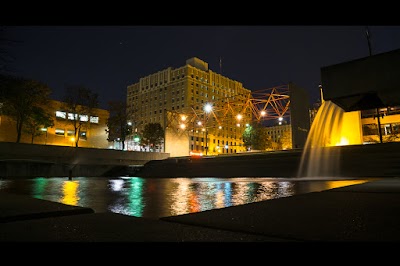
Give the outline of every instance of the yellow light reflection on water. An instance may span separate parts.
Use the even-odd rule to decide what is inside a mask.
[[[333,181],[327,181],[326,183],[327,189],[331,189],[341,187],[353,185],[365,183],[368,181],[366,180],[337,180]]]
[[[190,191],[189,186],[191,183],[189,179],[183,178],[181,179],[177,179],[176,183],[178,185],[176,189],[173,193],[174,196],[172,200],[171,207],[171,211],[172,215],[178,215],[186,213],[189,211],[190,204],[194,204],[197,200],[196,201],[192,198],[191,200],[190,195]],[[197,206],[192,209],[196,209],[199,207]]]
[[[215,204],[217,208],[224,208],[225,206],[225,196],[222,190],[218,190],[215,196]]]
[[[248,191],[249,189],[246,183],[240,183],[236,185],[232,191],[232,201],[234,204],[235,205],[239,205],[246,204],[248,201]]]
[[[64,181],[62,185],[62,189],[63,195],[60,200],[61,203],[71,205],[77,206],[77,205],[79,201],[78,193],[79,181]]]

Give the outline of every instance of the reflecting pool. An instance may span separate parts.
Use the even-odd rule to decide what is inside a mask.
[[[42,199],[70,205],[92,208],[96,212],[111,212],[138,217],[155,218],[185,214],[245,204],[306,193],[320,191],[345,186],[367,182],[374,179],[368,178],[362,179],[294,178],[249,178],[245,177],[227,178],[157,178],[123,177],[104,178],[92,177],[77,177],[72,179],[57,177],[50,178],[39,177],[28,179],[0,179],[0,192],[28,195],[38,199]]]

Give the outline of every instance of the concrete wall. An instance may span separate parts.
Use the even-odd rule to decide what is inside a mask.
[[[170,128],[166,128],[165,133],[166,131],[165,151],[170,154],[171,157],[185,156],[189,156],[189,132],[186,130],[175,130]]]
[[[148,162],[136,175],[142,177],[296,177],[298,173],[302,154],[302,150],[294,150],[258,153],[239,154],[227,156],[206,157],[198,158],[170,158],[165,160]],[[323,149],[337,150],[339,152],[334,153],[339,162],[339,168],[336,175],[330,175],[329,177],[335,176],[348,178],[381,177],[400,177],[400,143],[391,142],[393,143],[328,147]],[[322,152],[323,160],[332,160],[337,159],[332,157],[326,157],[327,152]]]
[[[321,68],[321,78],[323,91],[325,100],[330,100],[341,107],[346,111],[364,110],[382,107],[400,105],[400,90],[398,89],[400,81],[400,49],[355,60]]]
[[[102,176],[110,172],[114,169],[125,166],[142,166],[147,162],[154,160],[161,160],[169,157],[168,153],[145,152],[133,151],[124,151],[108,149],[81,148],[57,146],[16,143],[4,142],[0,142],[0,177],[15,176],[68,176],[70,168],[74,170],[74,175],[89,176]]]
[[[292,129],[292,148],[303,148],[305,145],[310,127],[310,119],[309,115],[310,101],[308,93],[303,89],[299,87],[292,83],[289,83],[290,103],[290,121]]]

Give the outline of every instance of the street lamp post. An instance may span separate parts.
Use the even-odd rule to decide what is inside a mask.
[[[206,156],[208,153],[208,132],[207,125],[208,115],[212,110],[212,105],[209,103],[208,103],[204,106],[205,116],[205,150]]]

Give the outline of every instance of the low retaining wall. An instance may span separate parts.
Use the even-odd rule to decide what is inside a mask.
[[[158,177],[296,177],[301,159],[302,150],[281,151],[252,154],[242,154],[204,157],[200,158],[180,157],[169,157],[168,153],[134,152],[96,149],[9,143],[0,143],[0,177],[32,177],[43,176],[47,177],[80,176],[121,176]],[[328,148],[337,150],[340,163],[336,176],[343,177],[400,177],[400,143],[384,143],[382,144],[354,145]],[[331,160],[336,158],[328,157],[323,160]]]
[[[165,160],[148,162],[144,166],[136,175],[142,177],[294,177],[298,176],[299,167],[301,162],[302,150],[290,150],[286,151],[267,152],[258,154],[237,154],[234,156],[226,156],[191,158],[170,158]],[[354,145],[323,148],[337,151],[334,154],[321,159],[328,161],[338,159],[339,163],[339,169],[333,169],[331,177],[400,177],[400,143],[385,143],[381,144]]]
[[[59,146],[18,143],[0,142],[0,177],[25,177],[48,176],[69,176],[72,170],[72,175],[77,176],[99,176],[114,175],[122,173],[133,166],[143,166],[146,162],[162,160],[170,157],[168,153],[125,151],[105,149],[86,148]]]

